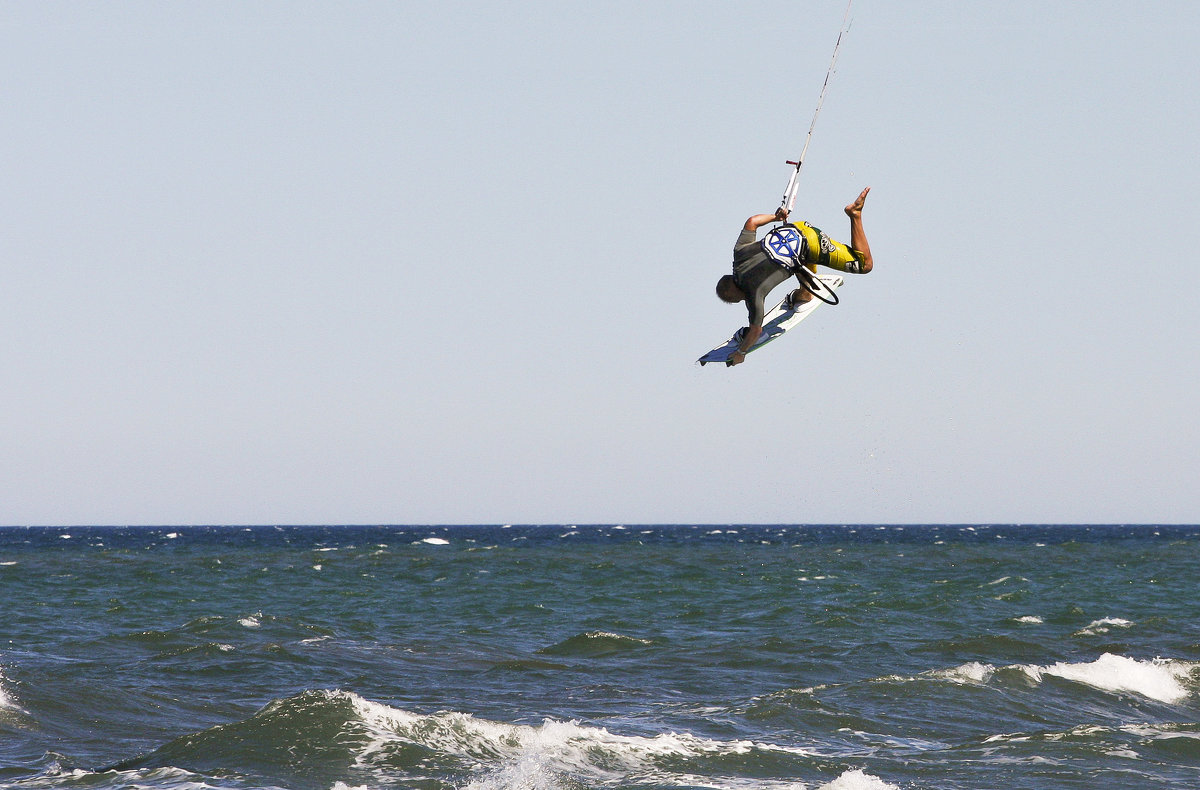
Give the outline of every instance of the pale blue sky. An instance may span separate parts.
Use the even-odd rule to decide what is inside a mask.
[[[872,185],[864,217],[877,270],[844,286],[842,300],[737,369],[693,364],[745,318],[712,294],[743,219],[775,208],[811,118],[845,6],[842,0],[801,2],[0,3],[0,15],[0,487],[0,524],[139,523],[1193,521],[1200,517],[1198,170],[1200,5],[1190,2],[857,2],[804,171],[795,215],[846,239],[842,205]]]

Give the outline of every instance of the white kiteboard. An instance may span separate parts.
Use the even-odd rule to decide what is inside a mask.
[[[794,310],[786,309],[787,299],[783,300],[767,313],[764,319],[763,331],[760,337],[747,353],[757,350],[779,337],[808,317],[823,302],[814,296],[810,301],[803,303]],[[727,342],[704,355],[698,361],[701,366],[711,362],[727,362],[737,348],[743,336],[744,328],[737,331]],[[844,281],[840,275],[832,274],[819,274],[815,276],[830,290],[841,287]]]

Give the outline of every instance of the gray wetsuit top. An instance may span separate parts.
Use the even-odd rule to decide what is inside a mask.
[[[746,302],[750,326],[761,326],[765,317],[765,299],[772,289],[789,279],[792,275],[787,269],[770,258],[756,239],[756,231],[743,229],[740,233],[734,249],[733,275],[737,284],[747,296]]]

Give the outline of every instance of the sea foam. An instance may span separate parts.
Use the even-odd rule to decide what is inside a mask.
[[[1039,683],[1043,676],[1053,676],[1080,683],[1105,691],[1133,693],[1154,700],[1167,703],[1177,703],[1187,698],[1189,692],[1183,683],[1198,665],[1190,662],[1157,659],[1144,661],[1106,653],[1094,662],[1086,663],[1072,663],[1060,662],[1050,666],[1022,666],[1022,671]]]
[[[679,776],[661,767],[666,764],[685,769],[690,760],[767,752],[808,757],[813,753],[799,748],[740,740],[726,741],[703,738],[686,733],[668,732],[649,737],[621,735],[574,721],[545,720],[541,725],[510,724],[480,719],[466,713],[446,712],[427,715],[417,714],[370,701],[348,692],[329,692],[349,701],[361,721],[372,734],[373,740],[362,750],[355,763],[366,768],[383,759],[398,743],[416,745],[479,767],[481,773],[466,786],[475,790],[499,790],[514,787],[549,790],[563,787],[563,777],[583,777],[602,783],[625,783],[629,776],[666,778]],[[830,785],[830,790],[860,790],[860,785]],[[861,790],[876,790],[874,785],[861,785]]]
[[[991,679],[995,672],[995,668],[990,665],[978,662],[971,662],[951,669],[933,671],[932,675],[955,683],[970,684],[985,684]]]
[[[856,769],[845,772],[834,781],[820,787],[819,790],[900,790],[897,786],[870,775],[860,769]]]
[[[1160,702],[1177,703],[1187,698],[1190,692],[1185,683],[1200,663],[1165,659],[1141,660],[1106,653],[1093,662],[1076,663],[1060,662],[1049,666],[1023,665],[1006,668],[1018,671],[1036,683],[1041,683],[1046,676],[1056,677],[1090,686],[1108,692],[1136,694]],[[999,670],[990,664],[970,662],[953,668],[931,671],[926,675],[959,684],[988,684]]]
[[[1112,628],[1129,628],[1135,624],[1130,621],[1120,618],[1107,617],[1094,621],[1084,628],[1074,634],[1077,636],[1094,636],[1109,633]]]

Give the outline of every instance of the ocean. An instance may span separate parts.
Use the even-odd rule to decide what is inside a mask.
[[[1057,788],[1200,788],[1200,526],[946,526],[630,525],[0,528],[0,786],[28,790],[283,788],[299,790],[574,790],[712,788],[719,790],[1053,790]]]

